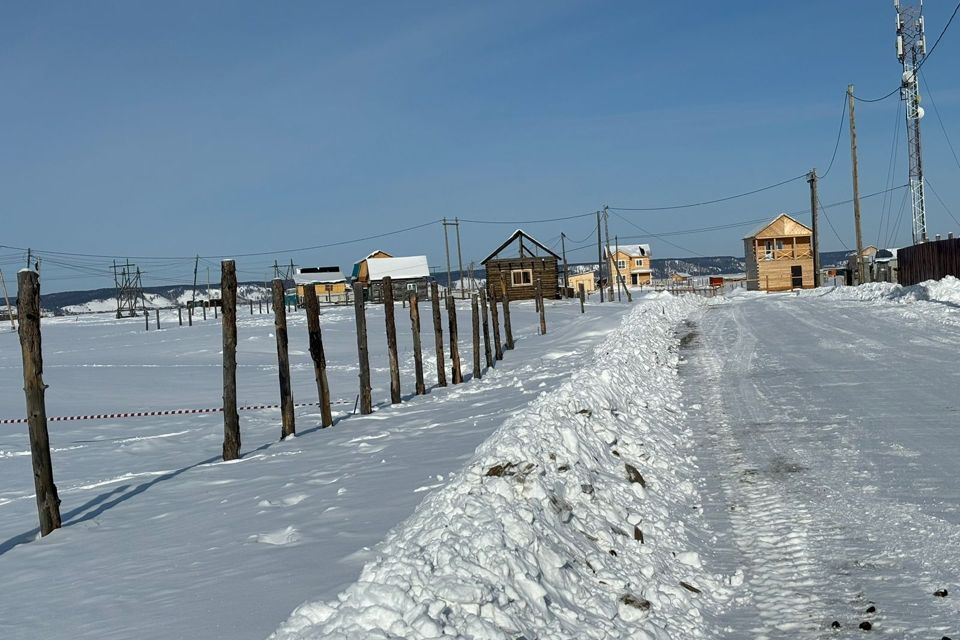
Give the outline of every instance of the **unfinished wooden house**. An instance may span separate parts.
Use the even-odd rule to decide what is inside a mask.
[[[745,263],[747,275],[747,290],[784,291],[799,288],[812,288],[814,284],[814,273],[812,247],[812,230],[786,214],[782,214],[753,234],[744,238]]]
[[[509,301],[531,299],[536,298],[536,285],[539,280],[544,299],[554,299],[559,298],[558,270],[559,256],[519,228],[502,244],[480,263],[486,268],[486,274],[488,294],[498,300],[504,299],[504,290]]]

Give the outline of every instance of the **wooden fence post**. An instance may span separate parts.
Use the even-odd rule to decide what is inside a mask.
[[[159,309],[156,309],[155,312],[156,327],[159,331],[160,327],[160,318]]]
[[[295,427],[294,404],[291,386],[288,347],[288,336],[286,316],[286,306],[284,302],[284,281],[278,278],[272,281],[272,290],[275,324],[275,331],[279,370],[279,381],[282,425],[281,434],[281,439],[295,434]]]
[[[490,291],[490,302],[491,320],[493,328],[495,359],[498,361],[503,359],[503,353],[500,329],[499,313],[497,306],[497,297],[495,292],[492,288]]]
[[[416,390],[416,395],[424,395],[426,391],[424,379],[420,325],[420,319],[417,293],[414,291],[410,293],[409,300],[410,315],[413,343],[415,364]]]
[[[581,315],[585,312],[584,306],[585,304],[585,286],[583,283],[579,283],[578,288],[579,292],[579,296]]]
[[[443,387],[447,386],[445,370],[443,340],[439,293],[437,282],[432,282],[431,287],[432,306],[437,362],[437,366],[438,386]]]
[[[369,358],[367,340],[367,335],[362,283],[354,282],[353,287],[357,334],[360,388],[360,410],[362,415],[372,414],[372,405]]]
[[[505,281],[505,277],[501,274],[500,279],[501,289],[503,297],[502,303],[504,320],[504,325],[506,340],[505,347],[508,351],[514,348],[514,344],[512,332],[512,326],[509,305],[509,297]]]
[[[390,368],[390,378],[391,404],[397,404],[402,403],[400,383],[400,376],[397,343],[393,286],[391,277],[385,276],[381,282],[387,338],[388,356]]]
[[[490,333],[487,302],[485,289],[481,287],[478,292],[482,316],[482,320],[484,343],[484,350],[486,367],[490,368],[494,366],[490,342]]]
[[[452,366],[452,384],[459,384],[463,382],[460,357],[458,345],[458,335],[456,309],[455,302],[452,295],[447,294],[447,304],[450,339],[450,350]]]
[[[472,323],[473,343],[473,375],[475,379],[480,379],[482,375],[481,366],[480,341],[480,317],[478,296],[475,294],[471,296]]]
[[[177,310],[178,308],[178,322],[180,327],[184,326],[183,325],[182,310],[182,306],[178,305]]]
[[[263,312],[263,301],[264,300],[260,299],[258,301],[258,314],[262,314]]]
[[[540,331],[540,335],[546,335],[547,331],[546,326],[544,303],[542,292],[541,279],[538,278],[536,284],[536,296],[539,313]]]
[[[148,310],[144,309],[145,326],[145,330],[149,332],[149,314]]]
[[[193,307],[189,305],[188,310],[188,326],[192,327],[193,321],[192,322],[193,311]]]
[[[322,427],[329,427],[333,424],[330,402],[330,393],[326,370],[326,364],[319,318],[319,306],[316,291],[313,285],[304,286],[304,304],[306,313],[310,354],[313,361],[320,405]]]
[[[253,303],[252,298],[249,302],[250,315],[253,315]]]
[[[207,305],[207,301],[203,301],[202,308],[202,317],[205,322],[207,318],[207,311],[206,313]]]
[[[218,319],[219,312],[218,311],[218,306],[214,304],[213,303],[214,316],[214,320]],[[221,303],[222,305],[222,301],[221,299]]]
[[[223,460],[234,460],[240,457],[241,441],[237,403],[236,372],[237,333],[235,304],[237,287],[235,261],[224,259],[221,263],[221,278],[222,302],[224,306],[224,316],[222,326],[224,438],[223,445]],[[192,307],[188,307],[188,315],[192,318]]]
[[[60,501],[53,477],[45,404],[45,385],[42,378],[43,371],[40,326],[40,309],[39,276],[35,271],[24,269],[18,272],[18,291],[17,300],[19,325],[19,336],[22,353],[24,387],[33,472],[41,535],[45,536],[61,526]]]

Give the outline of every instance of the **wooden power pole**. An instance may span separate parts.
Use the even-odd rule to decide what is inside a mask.
[[[812,231],[813,277],[814,287],[820,287],[820,254],[818,227],[818,214],[817,205],[818,201],[817,192],[817,179],[816,169],[812,169],[808,175],[808,181],[810,188]]]
[[[222,451],[223,461],[234,460],[240,458],[241,440],[237,402],[236,372],[237,366],[236,355],[237,349],[236,300],[237,285],[235,261],[224,259],[221,263],[221,283],[223,311],[222,336],[223,370],[223,408],[224,438]],[[188,310],[188,314],[192,314],[192,305]]]
[[[600,211],[597,211],[597,237],[598,259],[598,280],[602,283],[603,269],[602,235],[601,232],[601,215]],[[602,285],[599,287],[600,293],[600,303],[604,302],[604,291]]]
[[[858,284],[864,284],[863,246],[861,228],[861,217],[858,172],[858,159],[856,135],[854,85],[850,84],[847,91],[848,95],[850,138],[852,164],[853,198],[856,244],[856,257],[858,280]]]

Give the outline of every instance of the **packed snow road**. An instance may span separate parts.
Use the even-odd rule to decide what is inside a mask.
[[[769,296],[714,306],[688,324],[681,372],[691,427],[697,438],[704,514],[715,539],[704,563],[727,575],[743,570],[744,584],[717,610],[706,612],[717,638],[862,637],[861,623],[869,623],[871,636],[902,638],[960,637],[960,477],[960,371],[956,365],[960,336],[960,310],[948,303],[872,303],[815,297]],[[944,588],[948,597],[933,595]]]

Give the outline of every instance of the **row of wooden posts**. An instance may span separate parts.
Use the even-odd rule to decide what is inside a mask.
[[[214,319],[218,319],[218,308],[223,305],[221,300],[221,305],[209,305],[205,303],[200,305],[195,305],[202,307],[202,320],[207,321],[207,307],[209,306],[213,309]],[[193,326],[193,313],[194,305],[187,305],[187,322],[188,326]],[[184,307],[178,305],[177,309],[178,315],[178,324],[182,327],[184,323],[183,311]],[[155,309],[155,329],[161,329],[160,316],[160,309]],[[145,329],[150,331],[150,322],[149,311],[144,310]],[[271,313],[271,303],[276,307],[276,303],[271,300],[266,302],[266,313]],[[262,314],[264,311],[264,304],[263,300],[258,300],[258,313]],[[249,305],[250,315],[254,315],[254,301],[249,299]],[[280,304],[286,304],[284,299]]]
[[[23,359],[24,388],[41,536],[61,527],[60,501],[53,477],[45,403],[41,346],[39,276],[35,271],[24,269],[18,273],[18,312],[20,320],[19,334]],[[221,266],[224,441],[222,451],[224,461],[240,458],[241,440],[236,386],[237,318],[237,285],[235,261],[224,260]],[[480,379],[483,372],[480,345],[482,335],[485,365],[488,369],[504,358],[504,351],[515,348],[505,282],[501,281],[499,310],[497,296],[487,296],[484,288],[472,296],[473,378]],[[277,278],[271,285],[278,359],[281,406],[281,440],[295,433],[294,404],[291,386],[284,282]],[[319,304],[314,287],[304,287],[304,306],[306,311],[309,346],[319,395],[322,427],[332,426],[333,422],[319,314]],[[360,414],[369,414],[373,412],[366,317],[362,285],[354,283],[360,390],[358,400]],[[386,333],[389,359],[391,404],[402,402],[392,282],[388,276],[383,281]],[[431,283],[431,292],[438,386],[447,386],[441,302],[437,284]],[[413,337],[416,395],[425,395],[419,306],[416,291],[409,294],[409,308]],[[452,384],[464,383],[459,350],[455,300],[448,295],[443,297],[447,310]],[[538,280],[536,287],[536,302],[541,335],[547,331],[542,289]],[[501,340],[500,309],[502,313],[505,341]],[[583,312],[584,291],[581,285],[580,300]],[[192,308],[188,308],[188,320],[192,325]]]

